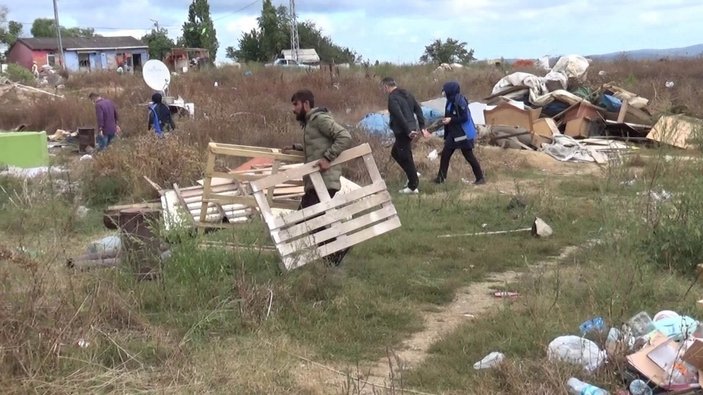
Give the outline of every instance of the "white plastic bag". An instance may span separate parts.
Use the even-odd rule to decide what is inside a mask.
[[[592,372],[602,365],[606,357],[606,353],[599,348],[595,343],[587,339],[576,336],[561,336],[553,340],[548,346],[548,359],[551,361],[560,361],[580,365],[584,367],[588,372]]]
[[[492,352],[487,355],[480,361],[475,363],[473,366],[474,369],[478,370],[490,368],[500,365],[504,360],[506,356],[502,353],[498,352]]]

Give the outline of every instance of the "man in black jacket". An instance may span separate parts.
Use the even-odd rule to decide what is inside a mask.
[[[395,138],[395,142],[392,148],[391,153],[392,158],[398,163],[406,174],[408,182],[405,188],[399,191],[400,193],[411,194],[419,193],[418,187],[419,181],[412,153],[412,149],[411,145],[412,141],[420,135],[420,131],[425,132],[425,121],[421,107],[414,97],[406,90],[398,87],[396,82],[393,78],[387,77],[382,80],[383,89],[388,95],[388,109],[390,117],[390,127],[394,134]]]

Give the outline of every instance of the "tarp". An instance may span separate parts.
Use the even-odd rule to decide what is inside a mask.
[[[365,129],[368,133],[383,136],[393,136],[389,126],[390,119],[387,111],[380,112],[369,113],[364,116],[357,126],[362,129]],[[427,125],[440,118],[444,115],[443,105],[441,110],[423,105],[421,107]]]
[[[365,129],[368,133],[387,136],[392,136],[392,132],[389,127],[389,116],[387,111],[380,111],[366,114],[357,126],[362,129]],[[420,102],[427,125],[444,116],[444,111],[446,100],[444,97],[437,98],[422,102]],[[484,103],[478,102],[470,102],[469,107],[473,121],[477,125],[485,125],[484,110],[495,108],[495,106],[488,106]],[[524,107],[523,103],[512,101],[510,103],[520,108]],[[439,136],[443,136],[443,129],[435,133]]]
[[[555,99],[551,93],[559,92],[567,88],[569,78],[573,78],[583,80],[586,76],[589,65],[587,58],[577,55],[562,56],[556,64],[543,78],[529,73],[521,72],[516,72],[508,75],[499,80],[493,87],[492,94],[497,94],[507,88],[514,86],[525,86],[525,89],[504,95],[503,97],[516,99],[522,97],[525,93],[529,93],[529,102],[538,106],[545,106]],[[553,92],[548,89],[548,83],[553,81],[558,82],[561,89],[556,89],[552,87]]]

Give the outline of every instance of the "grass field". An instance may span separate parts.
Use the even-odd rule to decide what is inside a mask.
[[[599,314],[616,326],[638,312],[670,309],[696,317],[695,302],[703,291],[695,281],[694,267],[703,257],[701,162],[676,158],[699,154],[651,147],[604,168],[589,164],[563,164],[532,153],[481,146],[477,151],[489,181],[484,187],[463,184],[471,171],[458,154],[453,160],[448,184],[430,184],[439,164],[426,159],[427,152],[442,145],[439,140],[421,141],[416,148],[422,195],[395,195],[403,183],[398,166],[388,164],[389,148],[352,128],[356,143],[370,142],[402,223],[402,228],[354,247],[340,268],[315,263],[285,274],[278,269],[277,256],[256,247],[269,242],[264,224],[257,220],[232,230],[194,236],[182,229],[170,233],[172,256],[157,281],[137,282],[126,268],[71,272],[65,266],[66,258],[79,255],[90,241],[110,233],[102,224],[102,211],[108,204],[137,202],[157,197],[142,175],[162,185],[190,185],[203,174],[205,145],[210,141],[277,147],[300,141],[300,132],[290,112],[289,97],[294,90],[306,86],[347,125],[354,125],[364,113],[385,107],[385,98],[378,89],[378,77],[391,74],[423,100],[437,96],[443,79],[459,78],[473,99],[487,95],[501,73],[485,66],[439,75],[424,67],[343,71],[334,81],[327,73],[290,73],[254,67],[250,78],[238,70],[225,68],[175,77],[171,90],[196,103],[196,118],[178,120],[177,136],[159,141],[145,131],[145,113],[139,105],[151,95],[137,77],[100,74],[69,77],[66,100],[15,98],[0,108],[0,127],[9,128],[22,123],[33,129],[71,128],[95,122],[87,93],[95,89],[119,103],[125,134],[111,149],[86,163],[67,153],[51,158],[55,165],[67,166],[68,172],[26,181],[0,176],[0,382],[6,393],[185,393],[298,394],[360,393],[526,394],[565,393],[565,380],[574,375],[612,391],[622,387],[617,373],[625,366],[618,357],[594,375],[546,360],[547,343],[559,335],[578,334],[578,324]],[[651,108],[661,115],[683,105],[690,115],[701,114],[699,90],[693,89],[703,67],[699,61],[637,63],[623,61],[590,66],[629,89],[651,99]],[[536,216],[552,226],[555,235],[542,240],[527,233],[441,238],[436,236],[529,228]],[[508,359],[500,368],[475,372],[473,364],[491,351],[502,351]],[[205,239],[252,244],[252,249],[235,251],[197,247]],[[493,298],[491,289],[519,292],[517,299]],[[664,90],[663,78],[676,78],[678,90]],[[668,200],[652,197],[662,189],[672,194]],[[355,180],[360,169],[348,168],[344,174]]]

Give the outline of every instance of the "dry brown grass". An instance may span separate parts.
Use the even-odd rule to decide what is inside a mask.
[[[291,376],[299,362],[274,350],[279,346],[297,351],[298,346],[283,338],[275,348],[257,338],[235,338],[222,342],[214,341],[191,356],[184,356],[175,337],[162,333],[139,314],[138,287],[121,288],[118,276],[81,274],[73,276],[57,270],[61,262],[54,257],[35,259],[8,247],[0,250],[0,381],[16,392],[36,391],[49,393],[162,391],[167,392],[204,392],[228,389],[246,393],[289,393],[304,387]],[[275,147],[301,141],[300,130],[291,113],[289,99],[294,90],[307,87],[315,92],[318,105],[328,107],[340,122],[353,127],[365,113],[385,108],[386,99],[377,85],[381,77],[391,75],[423,101],[437,96],[445,79],[458,79],[472,100],[486,96],[504,72],[492,66],[478,66],[455,72],[431,73],[431,68],[375,68],[367,75],[363,69],[341,70],[341,76],[332,78],[328,71],[296,72],[256,68],[250,77],[237,68],[224,68],[173,77],[170,93],[196,103],[195,119],[177,119],[177,132],[162,141],[146,130],[146,109],[142,106],[152,94],[139,77],[100,73],[70,76],[65,99],[14,93],[4,96],[0,110],[0,129],[26,124],[29,130],[73,129],[94,124],[94,111],[86,95],[94,90],[114,100],[119,107],[124,135],[107,151],[97,155],[81,177],[87,186],[102,178],[115,181],[120,197],[131,199],[155,197],[153,189],[142,179],[145,175],[167,188],[174,182],[186,187],[202,176],[205,147],[209,141]],[[612,81],[651,100],[652,111],[660,113],[683,109],[692,115],[703,115],[702,93],[696,85],[703,77],[703,61],[623,62],[591,64],[591,86]],[[491,378],[503,393],[546,393],[562,385],[563,376],[572,372],[544,364],[539,358],[534,361],[516,361]],[[244,277],[233,280],[232,295],[242,300],[240,313],[251,327],[265,324],[272,292],[268,282],[257,284]],[[495,149],[480,148],[476,151],[489,176],[510,170],[542,166],[528,158]],[[356,142],[370,142],[379,168],[390,183],[403,181],[399,167],[389,160],[389,147],[351,127]],[[431,178],[438,164],[425,158],[432,149],[440,149],[443,141],[435,139],[418,142],[414,155],[424,179]],[[468,167],[457,154],[449,174],[455,180],[468,175]],[[59,238],[43,248],[61,251],[66,240]],[[359,168],[349,168],[346,174],[354,179],[362,178]],[[82,350],[76,343],[80,338],[90,341],[92,346]],[[666,80],[676,81],[673,90],[663,87]],[[147,348],[156,350],[150,356],[140,353]],[[599,69],[606,71],[606,76],[598,76]]]

